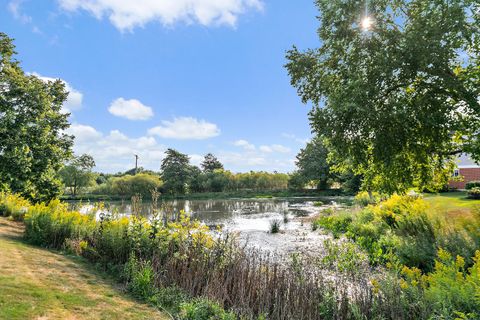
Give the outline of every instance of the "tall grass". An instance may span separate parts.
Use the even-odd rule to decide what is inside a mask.
[[[395,273],[383,272],[372,278],[353,271],[361,264],[351,263],[351,259],[361,259],[364,255],[350,244],[344,249],[330,245],[330,259],[321,261],[305,256],[295,255],[289,258],[262,251],[239,246],[235,238],[227,233],[212,231],[197,221],[193,221],[185,214],[175,215],[154,211],[154,217],[148,220],[137,214],[130,217],[120,217],[103,213],[98,220],[92,215],[85,215],[67,210],[65,205],[55,200],[49,205],[39,204],[30,207],[25,215],[25,238],[33,243],[47,247],[69,250],[118,273],[131,292],[140,297],[169,310],[181,319],[281,319],[427,319],[435,310],[426,303],[425,293],[405,284]],[[324,267],[335,266],[340,262],[341,266],[332,273]],[[138,204],[139,197],[132,200]]]

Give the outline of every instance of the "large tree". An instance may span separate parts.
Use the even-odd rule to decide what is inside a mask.
[[[216,170],[222,170],[224,169],[223,164],[211,153],[207,153],[209,154],[206,154],[202,163],[201,162],[201,166],[204,172],[212,172]]]
[[[334,176],[330,169],[327,157],[328,157],[328,151],[321,138],[316,137],[309,142],[299,153],[296,158],[296,164],[298,168],[298,174],[304,184],[309,183],[314,183],[316,188],[320,190],[327,189],[332,181]]]
[[[49,200],[57,196],[61,190],[61,183],[57,176],[57,172],[71,155],[71,149],[73,137],[66,134],[65,130],[69,127],[68,114],[62,113],[61,108],[68,96],[64,84],[61,80],[45,82],[32,75],[26,75],[14,57],[16,52],[12,40],[5,33],[0,33],[0,189],[7,189],[35,201]]]
[[[61,169],[59,173],[63,183],[64,183],[65,187],[69,188],[72,195],[75,196],[83,189],[93,184],[95,180],[95,176],[92,171],[95,165],[93,157],[87,154],[80,155],[82,156],[75,157],[70,161]]]
[[[423,187],[445,183],[453,160],[458,153],[469,152],[476,160],[480,160],[480,141],[478,133],[480,122],[480,31],[480,6],[478,0],[375,0],[366,1],[350,0],[339,1],[317,0],[320,24],[318,32],[321,41],[319,48],[301,52],[295,48],[289,51],[287,69],[302,101],[313,105],[310,115],[313,131],[326,139],[333,156],[363,175],[365,187],[379,189],[387,192],[404,191],[413,186]]]
[[[164,188],[167,192],[175,194],[182,194],[186,193],[191,178],[192,172],[192,168],[189,161],[189,157],[187,155],[183,154],[176,150],[169,148],[165,153],[166,157],[162,160],[161,167],[161,177],[164,183]]]

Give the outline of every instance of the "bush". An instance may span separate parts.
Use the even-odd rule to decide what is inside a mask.
[[[468,198],[473,199],[480,199],[480,187],[473,187],[467,192]]]
[[[466,270],[464,258],[458,255],[455,259],[450,253],[440,249],[438,253],[438,258],[435,262],[434,270],[428,274],[422,274],[420,270],[415,268],[403,268],[402,273],[405,278],[403,285],[404,289],[408,289],[412,288],[423,292],[427,303],[433,310],[432,318],[439,319],[478,319],[480,316],[480,301],[479,297],[480,287],[480,251],[476,252],[473,266]]]
[[[441,227],[436,220],[427,214],[428,206],[424,200],[416,195],[408,195],[402,196],[394,195],[388,199],[376,205],[370,205],[364,209],[347,212],[340,212],[324,214],[314,221],[313,229],[322,227],[332,232],[333,236],[337,238],[342,234],[355,242],[368,253],[370,262],[374,265],[390,262],[404,264],[410,267],[416,267],[426,271],[431,270],[433,265],[439,243],[439,233],[437,229]]]
[[[411,257],[415,255],[422,257],[432,249],[418,243],[425,241],[437,244],[439,236],[431,237],[431,226],[424,219],[425,206],[423,200],[405,196],[395,196],[388,200],[352,213],[324,210],[322,224],[355,241],[342,244],[326,243],[326,256],[320,261],[307,255],[296,258],[291,264],[270,253],[242,247],[228,234],[214,234],[205,226],[183,214],[171,221],[164,217],[148,220],[139,216],[123,217],[102,214],[97,221],[94,216],[68,211],[66,205],[57,201],[29,206],[25,217],[25,238],[33,243],[52,248],[67,248],[111,270],[123,270],[122,276],[128,289],[136,296],[169,310],[179,319],[380,319],[403,318],[424,319],[453,312],[457,315],[473,318],[477,316],[473,292],[478,289],[478,282],[480,252],[472,261],[472,267],[466,272],[468,262],[456,262],[455,279],[459,279],[459,285],[452,284],[451,259],[440,254],[434,265],[434,273],[417,277],[417,284],[409,279],[421,271],[414,267],[405,269],[404,289],[400,289],[399,279],[371,282],[369,278],[361,273],[365,265],[365,255],[357,246],[365,249],[372,263],[391,261],[391,253],[399,260],[404,259],[411,265],[419,264]],[[448,286],[465,291],[457,293],[458,299],[448,292]],[[319,263],[334,272],[334,280],[319,267]],[[467,219],[465,225],[478,230],[478,225]],[[345,278],[342,273],[355,276]],[[428,297],[430,304],[423,303]],[[420,280],[426,285],[418,286]],[[410,247],[416,249],[408,253]]]
[[[218,304],[213,302],[206,299],[197,299],[192,302],[182,304],[180,313],[179,318],[183,320],[237,320],[236,316],[232,313],[229,313],[224,310]]]
[[[155,175],[143,173],[135,175],[128,175],[114,178],[106,183],[103,184],[93,191],[96,194],[106,194],[114,196],[118,196],[127,199],[137,194],[141,195],[143,199],[151,199],[151,190],[160,189],[163,185],[163,183],[159,177]]]
[[[333,233],[334,237],[338,238],[339,236],[347,231],[349,226],[353,220],[351,213],[347,212],[342,212],[331,214],[330,213],[334,211],[326,210],[322,211],[322,215],[313,222],[312,229],[315,230],[321,227],[327,229]]]
[[[467,182],[465,188],[468,190],[470,190],[474,188],[480,188],[480,181],[469,181],[471,182]]]
[[[363,207],[374,204],[376,204],[383,200],[386,197],[376,192],[369,193],[365,191],[362,191],[355,196],[354,201],[355,204],[360,206]]]
[[[139,261],[133,256],[131,256],[128,262],[125,266],[124,274],[127,280],[127,288],[135,297],[143,299],[148,299],[155,295],[156,291],[154,283],[154,272],[150,262],[148,261]]]
[[[280,232],[281,221],[276,219],[271,221],[270,222],[270,233],[275,234],[279,232]]]
[[[72,211],[67,211],[67,205],[58,200],[54,200],[47,205],[40,203],[30,207],[28,211],[25,215],[25,239],[31,243],[51,248],[61,249],[65,248],[67,239],[75,239],[82,240],[93,234],[96,227],[95,218],[91,216]]]
[[[24,218],[24,216],[30,206],[30,204],[28,201],[17,195],[6,193],[0,193],[0,215],[6,217],[10,217],[14,220],[18,221],[22,221]]]

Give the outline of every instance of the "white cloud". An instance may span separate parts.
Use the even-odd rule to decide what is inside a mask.
[[[196,154],[191,154],[190,156],[189,154],[190,161],[193,165],[200,166],[200,165],[203,161],[204,160],[204,156]]]
[[[125,118],[131,120],[147,120],[153,117],[153,112],[152,108],[144,105],[139,101],[135,99],[126,100],[123,98],[118,98],[112,102],[108,110],[112,114],[116,116]]]
[[[216,124],[210,123],[204,120],[200,120],[190,117],[180,117],[175,119],[172,121],[162,121],[162,125],[152,128],[147,132],[151,135],[155,135],[164,138],[187,140],[202,140],[214,137],[220,135],[220,130]]]
[[[103,135],[94,128],[90,126],[78,124],[73,124],[67,129],[67,133],[75,136],[75,141],[77,142],[81,142],[90,141],[98,139]]]
[[[66,101],[63,106],[63,112],[67,112],[70,113],[77,110],[81,109],[83,101],[83,94],[79,91],[72,87],[69,83],[62,79],[60,79],[65,85],[65,89],[69,92],[68,97]],[[57,80],[57,78],[47,77],[41,75],[35,72],[31,73],[31,74],[46,82],[52,82]]]
[[[242,139],[238,140],[233,143],[235,146],[241,147],[246,150],[255,150],[255,146],[247,141]]]
[[[261,145],[259,149],[263,152],[270,153],[274,152],[283,153],[288,153],[292,150],[289,148],[278,144],[274,144],[269,146],[265,145]]]
[[[121,31],[132,30],[136,27],[142,27],[146,24],[153,21],[157,21],[164,25],[170,26],[178,22],[189,24],[197,23],[205,26],[212,25],[228,25],[233,26],[237,23],[238,16],[249,10],[262,10],[263,4],[261,0],[134,0],[57,0],[62,9],[69,11],[85,10],[100,20],[106,16],[114,26]]]
[[[26,14],[21,11],[21,6],[24,1],[25,0],[13,0],[9,2],[7,7],[8,9],[15,19],[19,21],[24,24],[27,24],[32,22],[32,17]]]
[[[261,166],[264,166],[268,164],[267,159],[259,155],[252,153],[225,152],[221,152],[218,157],[220,161],[227,165],[236,166],[241,168]]]
[[[310,140],[311,139],[304,139],[300,138],[293,134],[286,133],[282,133],[282,137],[283,137],[287,139],[292,140],[298,143],[303,145],[307,144]]]
[[[139,166],[156,170],[160,169],[160,163],[164,156],[165,146],[159,144],[154,137],[144,136],[137,138],[132,138],[117,130],[112,130],[106,135],[100,132],[91,126],[80,124],[72,124],[66,133],[75,135],[74,152],[79,155],[85,153],[92,155],[96,163],[96,170],[104,172],[124,171],[133,168],[135,164],[134,154],[139,155]]]

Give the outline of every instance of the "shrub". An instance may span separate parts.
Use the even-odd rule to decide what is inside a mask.
[[[280,232],[281,221],[276,219],[270,221],[270,233],[274,234]]]
[[[474,188],[480,188],[480,181],[471,181],[466,183],[465,188],[468,190],[470,190]]]
[[[24,216],[30,206],[29,202],[20,196],[14,194],[4,193],[0,193],[0,215],[6,217],[10,217],[14,220],[18,221],[22,221],[24,218]]]
[[[369,193],[365,191],[362,191],[356,195],[354,199],[354,203],[359,206],[364,207],[368,205],[375,204],[379,203],[381,200],[385,198],[386,197],[376,192]]]
[[[316,207],[320,207],[324,205],[324,202],[320,201],[316,201],[312,204]]]
[[[334,214],[330,214],[331,211],[324,210],[321,216],[314,221],[313,224],[312,229],[315,230],[319,227],[325,228],[333,233],[334,237],[338,238],[339,236],[347,231],[349,226],[353,220],[351,213],[345,211]]]
[[[95,190],[93,192],[97,194],[105,194],[122,197],[123,198],[128,199],[137,194],[141,195],[143,199],[151,199],[151,190],[156,189],[160,189],[164,184],[158,176],[145,173],[140,173],[136,175],[128,175],[121,177],[112,178],[112,180],[100,186]]]
[[[466,270],[465,261],[461,256],[454,257],[449,253],[443,250],[439,250],[438,257],[435,262],[434,270],[428,274],[422,274],[420,270],[415,268],[403,268],[402,273],[405,278],[403,285],[404,289],[414,288],[424,292],[425,299],[432,309],[432,318],[439,319],[478,319],[480,316],[480,301],[479,297],[480,287],[480,251],[477,251],[473,259],[474,263],[472,267]]]
[[[188,298],[184,291],[179,288],[175,286],[168,287],[159,287],[155,295],[149,299],[153,303],[159,306],[163,309],[171,313],[175,314],[179,314],[181,309],[181,305],[186,302],[187,302]]]
[[[148,261],[139,261],[133,256],[131,256],[128,262],[125,266],[124,270],[124,274],[127,280],[127,288],[135,297],[144,299],[148,299],[156,294],[156,289],[154,285],[154,272],[151,263]]]
[[[480,199],[480,187],[473,187],[467,192],[468,198],[473,199]]]
[[[67,205],[58,200],[54,200],[47,205],[40,203],[30,207],[28,211],[25,215],[25,239],[31,243],[52,248],[61,249],[65,247],[67,239],[76,239],[81,240],[92,234],[95,229],[96,225],[94,217],[76,212],[67,210]]]
[[[192,302],[182,304],[180,313],[179,318],[183,320],[237,320],[236,316],[232,313],[227,312],[221,308],[218,304],[206,299],[197,299]]]
[[[337,272],[350,274],[351,275],[356,275],[361,274],[367,270],[368,270],[368,258],[366,254],[360,250],[358,246],[352,242],[346,241],[337,242],[330,240],[326,240],[324,243],[326,253],[321,260],[321,267],[324,268],[332,269]]]
[[[352,240],[368,253],[370,262],[374,265],[390,262],[419,268],[425,271],[432,270],[437,249],[441,243],[460,248],[464,251],[472,246],[467,243],[477,243],[477,238],[462,236],[462,231],[469,227],[458,228],[446,235],[440,230],[444,230],[444,226],[440,225],[437,218],[428,214],[429,205],[422,198],[415,194],[402,196],[394,195],[376,205],[369,205],[368,207],[347,212],[324,212],[312,225],[313,229],[322,227],[332,232],[333,236],[337,238],[344,233],[347,238]],[[473,229],[465,234],[475,235],[475,227],[470,227]],[[470,226],[480,225],[470,221]],[[473,248],[479,248],[475,244]]]
[[[472,266],[466,273],[467,263],[457,263],[456,275],[464,288],[451,284],[453,272],[440,272],[442,265],[451,269],[450,258],[439,255],[432,275],[419,275],[416,284],[409,279],[421,271],[412,267],[404,270],[418,270],[405,277],[402,291],[397,277],[373,282],[366,276],[359,276],[365,265],[365,255],[357,246],[365,249],[372,263],[391,261],[391,254],[402,260],[402,247],[419,246],[420,255],[430,251],[421,246],[422,237],[433,243],[438,243],[438,235],[431,236],[431,226],[425,221],[423,200],[396,196],[389,200],[351,213],[323,210],[323,224],[355,241],[342,244],[326,243],[327,254],[320,264],[334,271],[334,282],[318,265],[318,260],[298,255],[291,264],[270,253],[240,246],[229,234],[213,234],[207,227],[183,214],[172,221],[163,216],[148,220],[139,216],[123,217],[101,214],[98,221],[94,216],[68,211],[66,205],[58,201],[28,207],[25,217],[25,237],[33,243],[55,248],[67,248],[111,270],[123,270],[122,277],[132,294],[163,307],[182,319],[387,319],[396,318],[425,319],[432,315],[446,315],[446,311],[473,318],[477,307],[467,295],[478,289],[478,280],[480,252],[472,261]],[[444,292],[449,285],[462,290],[457,301]],[[474,229],[479,226],[469,220],[464,223]],[[440,303],[443,299],[450,299],[454,302]],[[355,277],[345,277],[340,273],[346,273]],[[423,303],[427,296],[431,304]],[[417,286],[419,280],[427,285]],[[405,255],[411,259],[413,253]],[[463,305],[461,299],[467,299]]]

